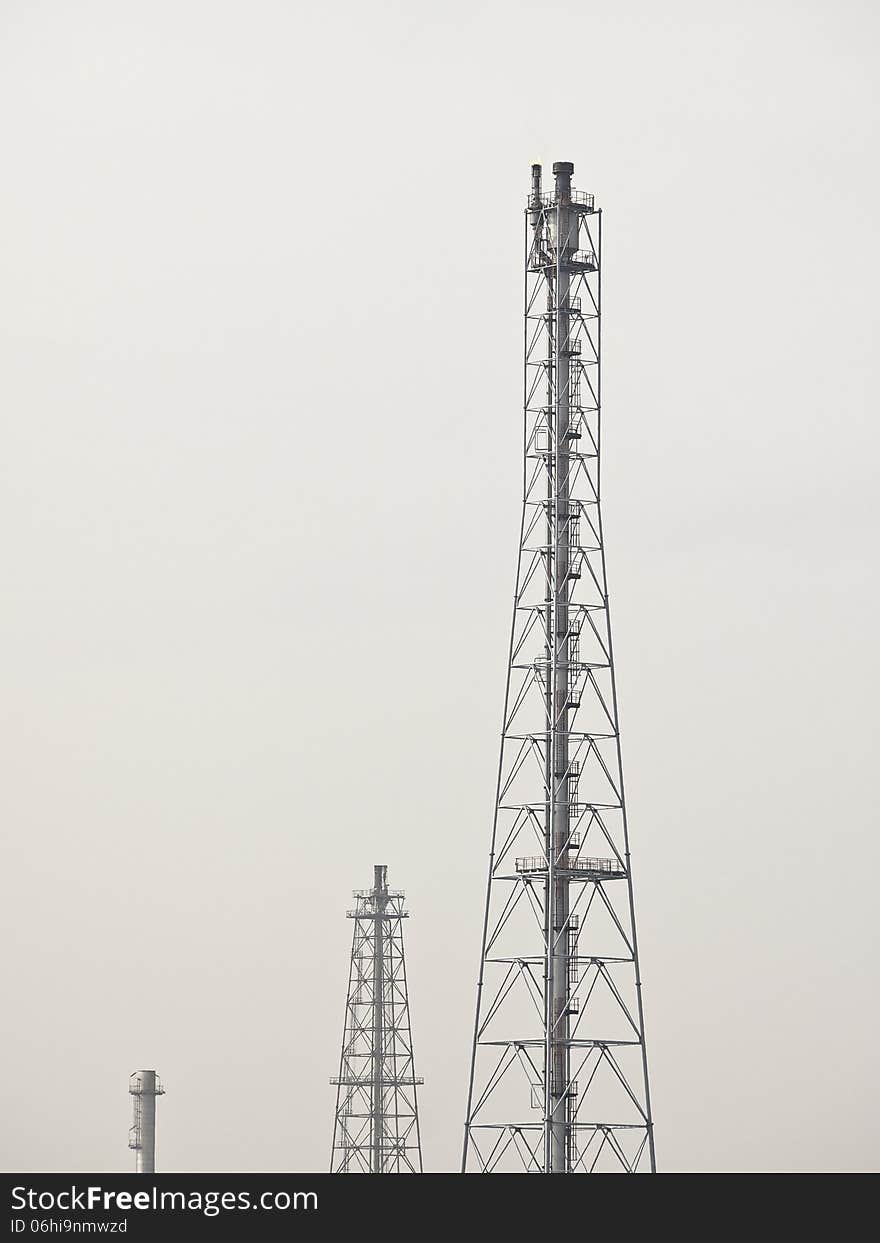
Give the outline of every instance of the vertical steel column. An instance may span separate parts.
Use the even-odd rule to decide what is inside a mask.
[[[129,1147],[136,1152],[136,1174],[155,1173],[156,1097],[165,1093],[155,1070],[141,1070],[130,1075],[129,1092],[133,1099],[133,1123],[129,1133]]]
[[[384,1032],[384,979],[385,909],[387,905],[387,866],[377,864],[374,868],[375,919],[373,940],[374,978],[373,1020],[372,1156],[370,1165],[373,1173],[383,1173],[385,1124],[383,1091],[385,1039]]]
[[[568,782],[569,752],[568,723],[569,682],[567,645],[569,589],[569,424],[570,418],[569,299],[570,277],[567,261],[576,247],[577,217],[570,211],[572,164],[564,162],[552,165],[556,180],[555,237],[556,277],[548,282],[548,317],[552,317],[552,331],[548,333],[549,365],[553,388],[551,446],[553,458],[552,501],[549,514],[548,537],[553,603],[550,664],[552,691],[552,711],[548,752],[552,757],[552,796],[547,888],[549,980],[546,1022],[548,1056],[547,1093],[547,1171],[565,1173],[567,1166],[567,1104],[569,1083],[568,1008],[569,979],[568,947],[569,883],[566,868],[570,823]]]

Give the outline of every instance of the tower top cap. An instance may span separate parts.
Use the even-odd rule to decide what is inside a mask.
[[[574,172],[574,164],[570,162],[555,162],[552,167],[552,171],[554,175],[572,175]]]

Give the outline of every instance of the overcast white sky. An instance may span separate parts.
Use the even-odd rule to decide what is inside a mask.
[[[819,3],[292,3],[288,0],[0,0],[0,398],[2,967],[0,1167],[10,1170],[128,1170],[129,1071],[157,1067],[169,1090],[159,1107],[159,1168],[166,1171],[327,1169],[351,930],[348,895],[382,862],[409,897],[408,954],[426,1169],[453,1169],[459,1157],[518,519],[521,368],[521,214],[532,159],[568,159],[604,208],[605,520],[659,1164],[662,1169],[864,1169],[878,1166],[876,709],[878,608],[877,5],[849,0]]]

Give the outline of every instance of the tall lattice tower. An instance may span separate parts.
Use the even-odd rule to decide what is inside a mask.
[[[355,891],[356,907],[346,913],[354,921],[350,970],[339,1074],[330,1081],[338,1086],[330,1173],[422,1173],[416,1086],[424,1081],[415,1076],[403,940],[404,892],[388,890],[386,866],[379,865],[374,868],[374,886],[371,890]]]
[[[554,191],[542,193],[540,165],[534,165],[525,219],[525,344],[523,508],[465,1132],[463,1170],[553,1173],[655,1170],[655,1162],[600,503],[600,338],[601,216],[591,195],[571,189],[572,163],[556,163]]]

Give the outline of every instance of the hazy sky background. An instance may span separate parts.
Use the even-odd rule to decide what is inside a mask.
[[[158,1114],[161,1171],[327,1169],[351,932],[349,890],[369,885],[378,861],[410,898],[407,947],[426,1169],[455,1169],[459,1158],[519,512],[522,215],[531,161],[568,159],[604,208],[605,521],[658,1153],[662,1170],[864,1169],[877,1167],[877,676],[878,232],[876,6],[870,3],[292,3],[288,0],[0,0],[0,442],[2,558],[2,987],[0,1167],[10,1170],[128,1170],[129,1071],[156,1067],[168,1086]]]

